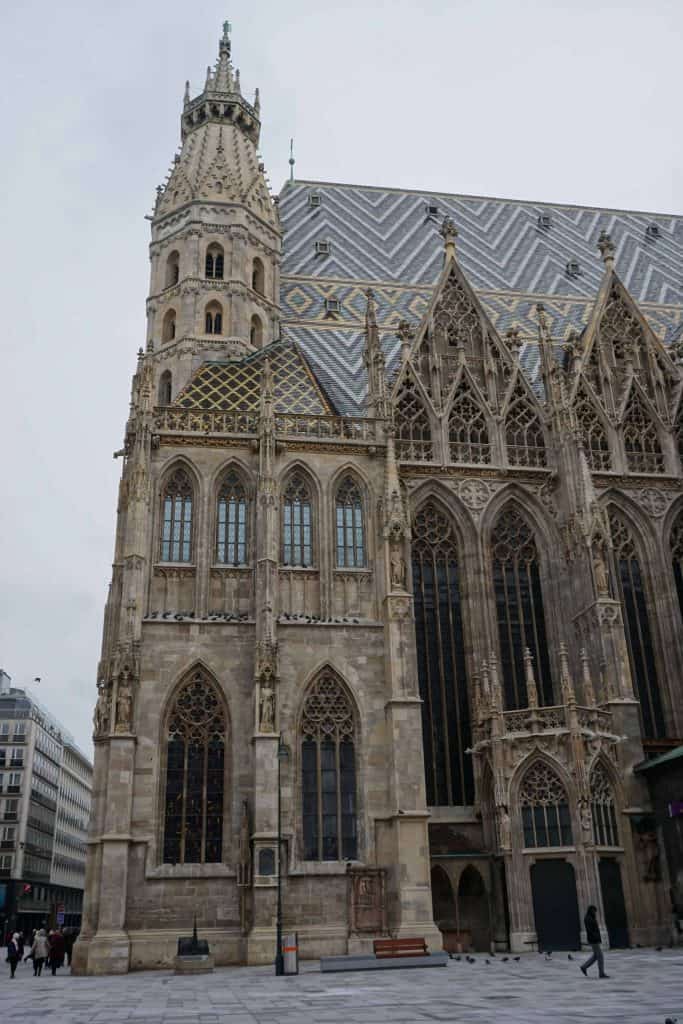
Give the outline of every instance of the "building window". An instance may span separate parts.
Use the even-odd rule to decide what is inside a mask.
[[[541,467],[546,466],[546,454],[544,436],[540,419],[522,385],[517,383],[505,417],[505,433],[508,461],[511,465]]]
[[[193,497],[192,486],[188,475],[182,468],[178,468],[171,476],[164,487],[163,496],[163,515],[161,545],[161,562],[190,562],[192,558],[192,519]]]
[[[397,456],[399,460],[416,461],[427,461],[433,459],[433,450],[429,418],[414,382],[407,377],[403,383],[396,402],[395,427]]]
[[[250,341],[252,346],[259,349],[263,343],[263,327],[261,319],[258,315],[254,314],[251,319],[250,334]]]
[[[664,460],[656,427],[642,399],[634,389],[631,395],[624,417],[623,437],[627,464],[629,472],[660,473],[664,471]]]
[[[422,703],[422,719],[427,801],[429,805],[471,805],[474,801],[471,758],[466,752],[471,742],[471,737],[461,591],[461,570],[457,540],[450,520],[430,501],[417,512],[413,525],[412,556],[418,674]]]
[[[358,568],[365,566],[366,562],[362,495],[359,487],[351,476],[345,476],[337,490],[335,507],[336,521],[336,565],[341,568],[347,567]]]
[[[683,617],[683,511],[678,514],[672,529],[670,542],[671,546],[672,565],[676,589],[681,616]]]
[[[469,387],[461,385],[454,399],[448,422],[450,458],[452,462],[461,463],[488,464],[491,458],[488,430],[485,415],[473,396]]]
[[[619,845],[619,838],[613,790],[604,766],[598,762],[591,772],[590,781],[591,807],[594,838],[596,845],[614,847]]]
[[[211,334],[218,335],[222,334],[222,307],[216,302],[212,302],[207,305],[205,312],[205,334]]]
[[[611,467],[611,454],[606,431],[603,423],[594,405],[584,391],[579,391],[575,407],[577,419],[581,433],[584,450],[589,467],[596,472],[609,471]]]
[[[256,257],[253,261],[252,270],[252,289],[260,294],[265,295],[265,273],[263,264],[260,258]]]
[[[202,669],[193,672],[176,697],[168,719],[163,858],[164,863],[219,863],[222,857],[226,716],[222,700],[213,682]]]
[[[165,285],[166,288],[173,286],[179,282],[179,253],[174,250],[167,258],[166,264]]]
[[[302,474],[297,472],[292,475],[285,490],[283,505],[283,539],[282,562],[286,566],[309,567],[313,565],[312,524],[312,502],[310,488]]]
[[[169,309],[164,316],[162,330],[162,342],[168,342],[174,339],[176,335],[176,313],[174,309]]]
[[[625,522],[612,507],[609,512],[609,518],[617,576],[617,587],[621,603],[631,666],[639,701],[643,731],[646,738],[662,737],[666,735],[661,697],[657,675],[645,584],[633,536]]]
[[[223,249],[218,243],[212,243],[208,248],[206,253],[205,268],[205,278],[222,280],[224,276],[224,254]]]
[[[224,476],[218,492],[217,514],[216,562],[222,564],[244,565],[247,561],[247,535],[248,531],[247,516],[247,501],[245,489],[238,475],[233,469]]]
[[[160,375],[158,392],[159,404],[161,406],[170,405],[172,396],[172,375],[170,370],[166,370]]]
[[[557,775],[545,762],[536,762],[527,770],[522,783],[519,802],[521,806],[524,841],[525,848],[568,846],[572,844],[572,834],[571,821],[566,791]]]
[[[517,506],[512,503],[504,509],[497,520],[491,539],[493,581],[500,643],[502,678],[506,708],[511,709],[527,706],[524,658],[524,651],[528,646],[534,661],[542,704],[552,704],[553,696],[537,549],[533,531]]]
[[[317,861],[354,860],[358,855],[356,808],[355,730],[352,706],[340,682],[332,672],[328,670],[323,672],[309,690],[304,703],[301,728],[302,784],[304,859]]]

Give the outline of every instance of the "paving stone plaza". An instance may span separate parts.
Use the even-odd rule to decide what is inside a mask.
[[[0,1003],[4,1019],[20,1024],[49,1020],[54,1024],[87,1024],[138,1021],[150,1024],[366,1024],[430,1022],[552,1022],[566,1024],[631,1022],[664,1024],[666,1017],[683,1018],[683,950],[641,951],[607,953],[608,980],[585,979],[578,969],[578,958],[569,963],[566,953],[557,954],[549,961],[539,954],[524,954],[518,962],[478,955],[474,964],[451,961],[446,968],[320,975],[316,961],[303,963],[299,977],[275,978],[271,967],[220,968],[212,975],[194,978],[178,977],[169,972],[144,972],[112,977],[71,977],[66,973],[34,979],[28,964],[20,966],[14,983],[3,970],[0,986]]]

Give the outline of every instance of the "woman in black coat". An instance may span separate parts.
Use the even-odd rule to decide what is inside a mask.
[[[588,907],[584,921],[587,942],[591,945],[592,950],[592,954],[580,967],[583,974],[587,977],[587,969],[597,961],[599,972],[599,978],[607,978],[604,969],[604,958],[601,947],[602,938],[597,919],[597,908],[593,905]]]

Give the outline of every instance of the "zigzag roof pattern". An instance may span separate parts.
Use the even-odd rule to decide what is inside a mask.
[[[553,337],[560,345],[571,329],[581,331],[588,322],[605,270],[596,245],[601,231],[608,231],[616,248],[616,263],[620,278],[640,305],[656,335],[668,345],[683,334],[683,216],[667,215],[318,182],[294,181],[283,186],[279,206],[284,236],[281,294],[284,333],[299,346],[341,412],[356,416],[363,412],[367,385],[362,359],[365,289],[372,285],[389,375],[396,367],[400,347],[395,332],[401,318],[418,324],[426,310],[443,262],[443,245],[438,231],[445,215],[453,218],[458,229],[457,254],[459,263],[500,334],[515,325],[525,342],[520,359],[535,389],[539,391],[536,302],[544,301]],[[325,311],[325,298],[340,301],[339,314]],[[317,254],[315,242],[328,242],[329,254]],[[569,261],[579,262],[577,276],[566,272]],[[310,204],[311,194],[320,197],[317,207]],[[549,227],[541,226],[540,217],[549,217]]]

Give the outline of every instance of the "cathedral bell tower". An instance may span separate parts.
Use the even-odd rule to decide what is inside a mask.
[[[241,94],[240,73],[231,62],[230,25],[225,22],[215,65],[208,68],[203,91],[193,99],[187,82],[181,119],[181,144],[164,184],[158,187],[151,225],[151,273],[147,315],[147,352],[153,355],[158,404],[168,404],[204,360],[239,358],[279,338],[279,288],[281,231],[277,207],[268,190],[263,165],[257,151],[260,133],[260,104],[258,88],[252,104]]]

